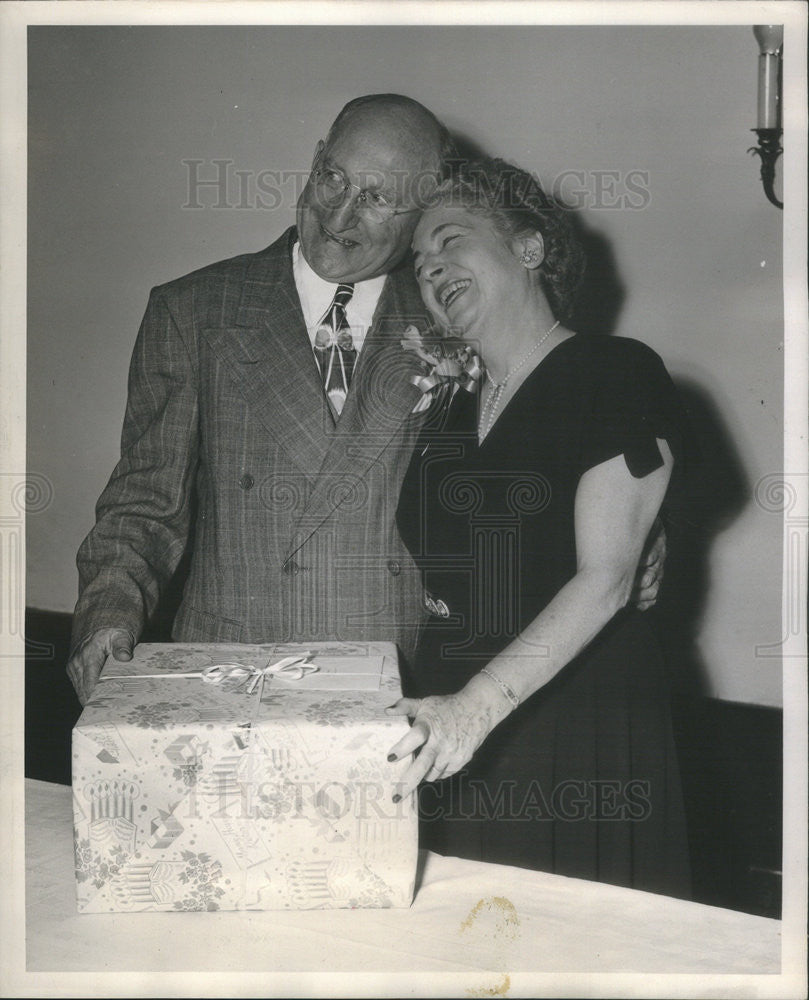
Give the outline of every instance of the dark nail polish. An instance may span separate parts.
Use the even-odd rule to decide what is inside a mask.
[[[398,759],[396,755],[392,753],[387,756],[387,761],[390,762],[394,762]]]
[[[397,793],[393,795],[392,800],[395,803],[399,803],[401,800],[401,795]]]

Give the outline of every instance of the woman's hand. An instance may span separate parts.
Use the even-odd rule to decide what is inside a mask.
[[[422,780],[432,781],[451,776],[463,768],[496,725],[508,714],[511,706],[498,690],[483,677],[479,683],[477,675],[458,693],[446,696],[430,696],[421,700],[402,698],[386,710],[389,715],[407,715],[413,719],[411,730],[395,744],[388,757],[389,761],[398,760],[421,748],[402,777],[394,802],[399,801],[414,791]]]

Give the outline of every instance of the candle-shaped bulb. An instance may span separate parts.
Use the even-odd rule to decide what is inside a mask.
[[[773,129],[779,127],[780,98],[779,91],[779,51],[783,42],[783,25],[754,25],[753,31],[760,47],[758,83],[758,112],[757,129]]]
[[[760,48],[760,54],[765,55],[775,55],[783,44],[783,25],[755,25],[752,29]]]

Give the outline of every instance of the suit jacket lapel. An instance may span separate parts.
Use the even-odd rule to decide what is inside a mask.
[[[292,228],[250,264],[236,315],[237,326],[212,328],[204,331],[206,338],[235,379],[256,417],[287,451],[291,459],[310,478],[316,475],[329,451],[334,424],[316,367],[293,277],[291,255],[296,232]]]
[[[407,266],[390,274],[376,309],[372,327],[361,350],[345,406],[332,436],[313,491],[297,525],[296,545],[301,544],[352,492],[351,484],[360,480],[410,415],[421,397],[421,392],[411,381],[412,376],[424,374],[423,366],[413,353],[403,350],[400,342],[403,331],[410,321],[425,325],[425,311],[412,277],[412,270]],[[424,416],[419,414],[412,418],[422,423]]]

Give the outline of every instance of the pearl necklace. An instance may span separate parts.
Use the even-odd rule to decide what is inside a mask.
[[[500,383],[495,383],[488,372],[486,372],[487,377],[494,387],[482,408],[478,428],[479,440],[483,440],[487,435],[493,424],[503,393],[508,382],[511,378],[544,343],[559,325],[561,321],[557,320],[531,348],[507,373]]]

